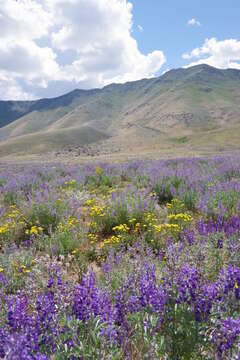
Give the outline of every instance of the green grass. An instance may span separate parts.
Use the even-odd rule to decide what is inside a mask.
[[[147,79],[124,84],[115,84],[97,91],[76,92],[51,100],[47,99],[44,106],[40,104],[37,111],[31,112],[0,129],[0,156],[42,154],[52,151],[57,151],[69,146],[82,146],[112,137],[108,155],[116,148],[126,155],[141,155],[147,152],[170,154],[181,148],[185,155],[190,154],[190,150],[201,152],[209,149],[213,151],[235,149],[240,147],[238,139],[240,129],[236,125],[240,118],[240,79],[231,77],[226,72],[205,66],[200,66],[187,69],[173,70],[156,79]],[[222,118],[218,120],[218,115],[222,113]],[[29,107],[26,102],[25,110]]]
[[[31,135],[27,135],[11,139],[8,141],[0,143],[0,149],[1,157],[10,153],[14,154],[26,154],[30,153],[33,154],[44,153],[55,150],[61,149],[67,146],[72,146],[76,145],[81,146],[101,140],[107,138],[108,136],[102,132],[101,132],[89,127],[84,127],[80,128],[76,128],[64,129],[43,133],[38,133]]]
[[[172,141],[174,143],[179,144],[183,144],[188,143],[190,139],[189,138],[188,136],[183,136],[181,137],[171,138],[170,141]]]

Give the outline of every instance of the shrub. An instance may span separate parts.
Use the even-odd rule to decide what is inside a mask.
[[[232,215],[237,213],[238,209],[239,199],[240,195],[239,191],[232,189],[231,191],[231,189],[227,191],[218,191],[209,196],[207,203],[207,213],[208,217],[210,217],[214,219],[217,219],[219,214],[223,217],[223,221],[229,219]]]
[[[57,226],[60,221],[64,208],[63,209],[64,204],[60,205],[48,203],[33,203],[32,207],[31,207],[26,215],[26,216],[27,221],[29,229],[32,225],[36,225],[42,228],[45,234],[49,234],[55,230]]]
[[[12,252],[5,252],[0,255],[1,272],[0,273],[1,277],[0,282],[0,289],[3,285],[6,293],[15,293],[20,290],[24,289],[27,285],[29,276],[32,276],[32,269],[35,264],[34,257],[31,250],[25,250],[17,251],[13,247]]]
[[[11,205],[16,205],[18,202],[18,197],[17,193],[16,193],[12,191],[9,191],[4,194],[4,201],[3,199],[4,205],[8,206]]]
[[[199,196],[198,192],[195,190],[186,190],[181,194],[180,198],[183,202],[186,209],[190,211],[195,212],[197,209],[197,203]]]
[[[158,201],[160,205],[165,205],[166,203],[170,203],[174,197],[175,196],[177,195],[181,187],[184,187],[185,183],[185,182],[184,178],[179,177],[176,175],[172,176],[169,176],[162,179],[161,182],[156,182],[153,186],[153,190],[156,194],[158,198]]]
[[[53,256],[56,256],[72,254],[78,251],[79,247],[83,245],[86,241],[86,237],[83,233],[77,232],[79,233],[74,233],[70,228],[66,228],[64,229],[59,229],[50,235],[51,236],[45,235],[40,236],[37,240],[36,246],[39,250],[44,251]]]

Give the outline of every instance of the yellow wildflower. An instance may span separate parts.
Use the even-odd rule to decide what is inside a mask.
[[[131,229],[126,225],[128,224],[121,224],[119,225],[112,228],[112,230],[115,232],[126,233]]]
[[[96,175],[100,176],[100,174],[101,176],[104,171],[101,167],[96,167],[95,174],[96,172]]]

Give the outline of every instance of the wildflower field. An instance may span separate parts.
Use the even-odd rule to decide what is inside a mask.
[[[98,360],[143,359],[195,360],[206,359],[240,359],[240,156],[194,159],[138,161],[123,164],[55,165],[0,165],[0,358],[26,360],[94,359]]]

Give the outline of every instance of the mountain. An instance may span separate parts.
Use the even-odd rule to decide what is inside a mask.
[[[174,69],[157,78],[148,79],[122,84],[111,84],[101,89],[87,90],[75,90],[65,95],[51,99],[42,99],[34,101],[0,101],[0,156],[11,154],[39,154],[51,152],[74,151],[81,155],[110,154],[114,152],[124,153],[159,152],[176,152],[180,149],[186,151],[209,151],[234,150],[240,148],[240,70],[231,69],[221,70],[205,65],[199,65],[189,68]]]

